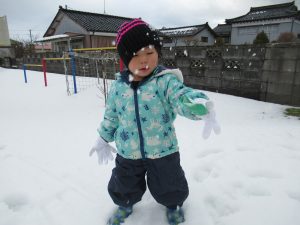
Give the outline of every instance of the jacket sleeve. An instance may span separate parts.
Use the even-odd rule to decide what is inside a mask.
[[[115,100],[114,96],[116,91],[116,81],[112,83],[111,88],[109,92],[107,102],[103,121],[101,123],[100,127],[98,128],[98,132],[99,134],[105,141],[110,142],[114,141],[114,135],[119,125],[119,121],[115,103],[114,98]]]
[[[165,88],[165,95],[168,102],[174,110],[174,111],[180,115],[188,118],[194,120],[198,120],[204,118],[202,117],[208,113],[207,107],[206,109],[205,103],[210,99],[206,95],[198,90],[186,86],[175,76],[171,74],[167,76],[167,82]]]

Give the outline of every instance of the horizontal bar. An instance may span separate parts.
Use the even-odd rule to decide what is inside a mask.
[[[68,60],[71,58],[43,58],[48,61],[61,60]]]
[[[25,66],[38,67],[42,67],[42,65],[38,64],[24,64]]]
[[[96,51],[99,50],[97,51],[102,50],[114,50],[117,48],[115,47],[103,47],[99,48],[86,48],[74,49],[71,50],[75,51]]]

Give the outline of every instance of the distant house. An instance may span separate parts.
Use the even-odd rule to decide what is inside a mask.
[[[231,42],[231,30],[232,28],[230,24],[219,24],[213,29],[214,31],[218,36],[218,37],[222,39],[224,44],[230,44]]]
[[[52,47],[51,42],[48,42],[44,43],[39,43],[34,45],[34,50],[36,53],[43,52],[47,52],[52,51]]]
[[[58,51],[65,51],[71,48],[86,48],[107,47],[114,46],[114,41],[117,34],[117,30],[122,23],[132,20],[132,18],[128,18],[104,14],[100,14],[67,9],[60,6],[57,13],[43,37],[39,42],[47,42],[51,41],[53,50]]]
[[[163,28],[158,30],[159,33],[163,43],[163,47],[184,46],[206,45],[212,45],[215,43],[216,33],[212,30],[208,24],[209,23],[205,23],[205,24],[190,26],[179,27],[169,28]]]
[[[288,3],[264,6],[260,7],[251,7],[249,12],[242,16],[230,19],[226,19],[226,24],[231,25],[232,28],[231,33],[231,44],[252,44],[257,34],[263,31],[267,34],[270,41],[274,41],[278,39],[279,35],[284,32],[293,32],[296,37],[300,38],[300,12],[295,4],[294,0],[293,2]]]

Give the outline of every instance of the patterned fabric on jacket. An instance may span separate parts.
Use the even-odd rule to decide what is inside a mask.
[[[177,114],[181,115],[190,119],[197,120],[201,119],[201,116],[193,115],[189,110],[182,102],[183,96],[192,99],[200,98],[208,101],[208,97],[203,93],[199,91],[185,86],[183,83],[182,72],[178,69],[167,69],[159,65],[152,73],[135,87],[129,82],[131,74],[127,71],[117,74],[117,80],[112,83],[106,107],[104,118],[98,131],[101,137],[109,142],[115,141],[118,152],[121,156],[128,159],[154,158],[160,158],[178,151],[178,144],[175,132],[174,123]]]

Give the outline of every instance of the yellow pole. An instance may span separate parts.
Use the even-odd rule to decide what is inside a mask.
[[[99,48],[87,48],[73,49],[73,51],[92,51],[107,50],[116,50],[116,47],[103,47]]]
[[[71,58],[45,58],[45,60],[49,61],[62,60],[68,60]]]
[[[42,65],[38,64],[25,64],[23,65],[34,67],[42,67]]]

